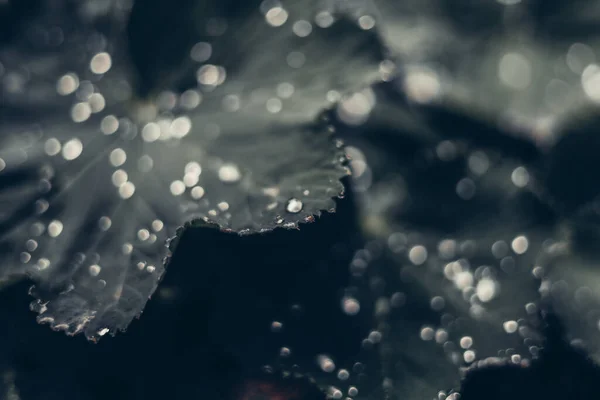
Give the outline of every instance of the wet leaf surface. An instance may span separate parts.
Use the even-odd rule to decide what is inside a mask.
[[[111,3],[107,15],[111,36],[102,36],[85,20],[62,29],[63,42],[53,45],[42,58],[37,52],[33,57],[18,44],[3,57],[27,73],[25,77],[9,71],[10,78],[23,85],[8,91],[8,107],[36,109],[30,98],[39,98],[55,111],[31,125],[17,117],[6,129],[2,166],[6,172],[38,169],[40,174],[23,181],[11,180],[11,185],[23,188],[7,190],[2,202],[16,211],[26,193],[26,201],[36,205],[37,215],[24,217],[22,221],[7,221],[6,246],[12,254],[3,276],[28,275],[39,283],[31,293],[39,300],[32,306],[40,315],[38,320],[70,334],[83,332],[91,339],[124,329],[142,309],[164,273],[165,242],[182,224],[197,218],[209,218],[226,228],[242,233],[259,232],[279,227],[295,228],[299,222],[311,222],[324,211],[334,211],[334,198],[344,195],[340,180],[348,174],[345,155],[334,140],[327,124],[317,119],[318,112],[329,103],[326,94],[366,84],[377,77],[378,49],[370,47],[374,37],[342,19],[334,24],[333,16],[316,6],[289,9],[298,18],[324,12],[332,19],[327,26],[317,28],[311,37],[289,31],[282,37],[276,17],[254,12],[228,33],[207,44],[215,64],[200,62],[192,47],[192,57],[197,64],[192,74],[196,87],[179,94],[164,91],[155,99],[137,101],[130,76],[134,71],[123,45],[125,5]],[[55,8],[40,16],[40,25],[50,31],[72,21]],[[255,48],[247,47],[230,53],[232,45],[251,30],[256,35]],[[273,66],[274,53],[265,59],[258,46],[281,52],[281,66]],[[344,54],[325,58],[333,46],[357,56],[353,65]],[[15,52],[41,65],[41,71],[11,55]],[[288,43],[300,49],[290,53]]]

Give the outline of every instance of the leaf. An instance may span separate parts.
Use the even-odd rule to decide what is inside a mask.
[[[373,15],[382,40],[390,49],[390,58],[397,62],[405,91],[416,100],[428,102],[440,99],[467,112],[491,114],[495,121],[517,131],[526,131],[530,139],[539,145],[552,144],[558,135],[559,128],[575,114],[590,111],[599,100],[593,93],[592,84],[594,52],[600,37],[596,27],[599,14],[592,1],[580,0],[577,5],[543,5],[539,2],[488,3],[465,1],[431,0],[423,1],[411,0],[400,3],[392,0],[369,1],[357,0],[352,2],[360,14]]]
[[[536,184],[530,164],[523,165],[523,161],[537,161],[540,155],[528,145],[517,148],[515,140],[503,138],[508,133],[480,121],[444,108],[435,112],[417,104],[407,104],[406,98],[397,94],[392,82],[379,84],[370,118],[364,125],[338,128],[338,133],[356,147],[351,148],[354,186],[358,188],[363,231],[371,239],[367,248],[352,264],[355,273],[369,277],[377,305],[375,314],[382,339],[379,349],[389,393],[399,398],[432,398],[442,389],[458,388],[463,372],[470,367],[492,362],[527,365],[537,356],[543,341],[538,314],[542,306],[534,269],[545,240],[553,235],[557,216],[532,191]]]
[[[37,282],[31,293],[38,299],[31,307],[39,313],[38,320],[73,335],[82,331],[90,340],[123,329],[140,313],[164,273],[165,242],[178,227],[193,219],[208,218],[239,234],[265,231],[277,227],[296,228],[299,222],[310,222],[323,211],[334,211],[334,199],[344,193],[340,179],[348,174],[342,149],[333,140],[326,122],[315,119],[320,109],[330,103],[326,96],[333,89],[343,92],[351,86],[366,84],[377,76],[378,49],[372,47],[373,35],[342,19],[328,28],[315,28],[316,32],[302,40],[269,26],[264,16],[249,20],[256,38],[245,43],[255,49],[245,58],[221,65],[203,64],[196,72],[198,86],[181,94],[166,91],[155,99],[138,100],[132,97],[131,68],[121,43],[122,36],[109,37],[107,47],[83,46],[99,36],[93,31],[75,31],[44,63],[45,67],[8,103],[25,111],[24,116],[38,108],[29,99],[37,89],[58,81],[58,90],[71,100],[72,107],[65,106],[65,96],[45,90],[42,100],[53,111],[41,115],[34,130],[22,116],[4,128],[3,163],[5,173],[29,170],[39,173],[24,180],[11,180],[11,188],[25,184],[26,200],[9,190],[2,199],[13,210],[23,200],[37,209],[37,213],[9,222],[2,238],[7,250],[1,276],[27,275]],[[290,7],[289,18],[312,18],[320,11],[315,2],[314,7]],[[291,48],[301,49],[306,64],[290,68],[286,59]],[[12,161],[17,154],[25,154],[23,161]],[[235,55],[238,49],[228,47],[226,52]],[[222,44],[216,41],[211,46],[218,50]],[[72,49],[86,50],[74,55]]]
[[[600,276],[597,266],[598,253],[595,248],[598,236],[598,216],[596,212],[589,210],[574,219],[566,222],[562,227],[562,231],[557,232],[552,240],[549,240],[538,262],[538,273],[540,280],[540,291],[546,308],[555,313],[561,320],[564,326],[565,338],[574,346],[584,351],[596,364],[600,363],[600,342],[598,338],[598,331],[600,324],[600,299],[597,293],[600,286]]]

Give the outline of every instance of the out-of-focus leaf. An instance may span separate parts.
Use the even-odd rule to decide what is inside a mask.
[[[594,1],[582,0],[568,6],[558,3],[509,1],[487,2],[434,0],[420,1],[356,0],[350,2],[357,15],[366,15],[375,18],[376,28],[389,48],[403,78],[405,91],[420,101],[429,101],[434,97],[439,97],[467,112],[485,113],[491,115],[495,122],[526,132],[532,141],[541,145],[552,143],[560,133],[560,127],[575,114],[598,105],[599,98],[593,82],[597,79],[596,49],[600,36],[597,26],[600,16],[600,10]]]
[[[340,125],[338,129],[352,147],[347,151],[352,155],[353,185],[357,190],[364,231],[373,240],[352,264],[351,271],[369,276],[376,301],[376,316],[382,337],[380,347],[387,390],[399,398],[433,397],[443,388],[458,389],[464,368],[493,363],[527,366],[536,358],[543,343],[543,335],[539,328],[540,297],[534,268],[545,239],[553,236],[558,217],[535,193],[537,185],[532,166],[543,156],[527,139],[503,138],[505,132],[478,120],[445,109],[411,103],[394,89],[386,90],[395,81],[390,81],[377,90],[370,119],[357,127]],[[445,117],[439,122],[435,116]]]

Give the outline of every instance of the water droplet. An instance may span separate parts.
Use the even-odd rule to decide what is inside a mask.
[[[109,156],[109,160],[112,166],[117,167],[121,166],[122,165],[126,162],[127,157],[126,153],[123,149],[119,148],[117,148],[112,151]]]
[[[441,311],[445,306],[445,301],[443,297],[439,296],[436,296],[431,299],[430,304],[431,308],[436,311]]]
[[[433,339],[435,334],[435,331],[430,327],[423,327],[420,332],[420,338],[425,341],[429,341]]]
[[[476,287],[476,294],[480,301],[484,302],[488,302],[494,298],[497,294],[497,283],[493,280],[488,278],[484,278],[479,281]]]
[[[113,184],[117,187],[119,187],[128,181],[128,176],[127,172],[122,169],[120,169],[115,171],[112,175],[111,180]]]
[[[91,71],[96,74],[103,74],[107,72],[111,68],[112,64],[112,60],[110,55],[106,52],[102,52],[97,54],[91,59],[90,66]]]
[[[147,124],[142,128],[142,139],[147,142],[151,143],[159,139],[159,138],[161,134],[160,128],[157,123],[151,122]]]
[[[281,322],[277,321],[273,321],[271,324],[271,331],[274,332],[279,332],[282,330],[283,326],[283,325]]]
[[[90,275],[95,277],[98,276],[101,270],[101,267],[98,265],[92,265],[89,267],[89,271]]]
[[[319,355],[317,358],[317,362],[321,369],[325,372],[330,373],[334,371],[336,367],[335,364],[331,358],[325,355]]]
[[[71,117],[73,121],[78,123],[86,121],[90,116],[92,112],[90,105],[86,102],[81,102],[74,105],[71,110]]]
[[[106,231],[111,228],[112,223],[111,219],[108,217],[104,216],[99,219],[99,227],[102,231]]]
[[[29,239],[26,243],[26,247],[29,252],[32,252],[36,250],[38,246],[38,242],[32,239]]]
[[[287,21],[288,17],[288,12],[284,9],[280,7],[273,7],[266,12],[265,18],[268,24],[274,27],[278,27],[283,25]]]
[[[416,265],[422,265],[427,259],[428,255],[427,250],[425,247],[421,245],[417,245],[417,246],[412,247],[409,252],[409,258],[412,263]]]
[[[516,332],[518,328],[518,324],[516,321],[512,320],[508,321],[505,321],[503,324],[503,329],[504,329],[506,333],[514,333]]]
[[[104,98],[100,93],[93,93],[88,100],[91,110],[92,113],[97,113],[101,111],[105,108],[106,104],[106,102]]]
[[[359,18],[358,22],[361,29],[366,30],[372,29],[375,25],[375,20],[372,16],[368,15],[364,15]]]
[[[468,350],[464,352],[463,357],[465,362],[468,363],[472,363],[474,360],[475,362],[476,354],[474,350]]]
[[[280,112],[282,109],[282,103],[280,99],[276,98],[272,98],[268,100],[267,99],[266,105],[267,111],[274,114]]]
[[[298,69],[302,67],[304,64],[306,60],[304,53],[297,51],[292,51],[287,55],[286,60],[288,65],[292,68]]]
[[[205,192],[205,190],[200,186],[195,186],[191,191],[191,195],[195,200],[199,200],[200,199],[204,196]]]
[[[63,230],[63,223],[57,220],[53,220],[48,226],[48,235],[54,238],[59,236]]]
[[[523,236],[518,236],[512,241],[511,246],[511,247],[515,253],[520,255],[525,253],[527,251],[529,243],[527,237]]]
[[[342,380],[346,380],[348,379],[350,375],[348,371],[349,370],[344,369],[340,369],[342,370],[339,370],[338,375],[337,374],[338,379]]]
[[[135,185],[130,182],[126,182],[119,186],[119,194],[123,199],[127,199],[131,197],[132,197],[135,192]]]
[[[456,188],[456,192],[459,197],[465,200],[472,199],[476,192],[476,186],[474,182],[469,178],[463,178],[457,183]]]
[[[189,174],[200,175],[202,171],[202,168],[200,164],[196,162],[191,162],[187,163],[184,170],[185,174]]]
[[[484,152],[480,151],[474,151],[468,158],[468,165],[470,170],[475,174],[480,176],[486,173],[489,167],[490,163],[488,157]]]
[[[525,89],[530,85],[532,78],[532,67],[530,61],[523,55],[519,53],[511,52],[504,54],[499,63],[498,68],[498,74],[500,81],[508,87],[515,90],[521,90]]]
[[[45,143],[44,149],[45,149],[46,154],[50,156],[54,156],[60,153],[62,147],[60,142],[55,138],[49,138]]]
[[[144,241],[148,240],[150,236],[150,232],[146,229],[140,229],[137,234],[139,240]]]
[[[497,258],[497,259],[501,259],[507,255],[508,253],[508,245],[503,241],[497,241],[492,245],[491,249],[493,256]]]
[[[230,163],[226,163],[221,166],[218,171],[218,176],[221,181],[227,183],[235,183],[241,179],[241,173],[237,165]]]
[[[76,91],[79,86],[79,80],[77,75],[73,73],[68,73],[60,78],[57,83],[57,91],[59,95],[65,96],[71,94]]]
[[[473,345],[473,341],[471,337],[467,336],[465,336],[460,339],[460,344],[461,348],[465,349],[469,349]]]
[[[174,180],[170,185],[170,191],[173,196],[177,196],[181,195],[185,192],[186,188],[186,186],[183,181],[178,180]]]
[[[143,156],[139,158],[137,165],[140,172],[150,172],[154,166],[154,162],[152,158],[151,157],[147,155],[143,155]]]
[[[25,264],[29,262],[31,259],[31,254],[27,252],[22,252],[20,255],[20,261]]]
[[[152,229],[156,232],[160,232],[164,227],[164,223],[160,220],[157,219],[152,222]]]
[[[418,103],[426,104],[431,102],[440,96],[442,86],[438,75],[435,71],[427,68],[419,68],[408,71],[408,72],[403,83],[403,87],[410,99]]]
[[[332,398],[330,399],[338,400],[342,398],[343,397],[343,393],[338,388],[332,387],[331,387],[329,391],[328,397]]]
[[[205,62],[211,57],[212,53],[212,47],[210,43],[204,42],[199,42],[194,45],[190,51],[190,56],[194,61],[199,62]]]
[[[287,99],[291,97],[294,93],[295,88],[294,87],[291,83],[287,82],[282,82],[284,83],[281,83],[277,86],[276,91],[278,96],[283,99]]]
[[[319,27],[323,28],[327,28],[331,26],[334,22],[334,18],[333,18],[332,14],[327,11],[322,11],[317,14],[315,18],[315,22]]]
[[[360,310],[360,304],[358,300],[354,298],[350,297],[344,297],[342,300],[342,308],[345,314],[353,316],[354,315],[358,314]]]
[[[101,130],[105,135],[109,135],[115,133],[117,130],[119,126],[119,122],[117,118],[113,115],[109,115],[109,116],[104,117],[101,122]]]
[[[36,266],[38,270],[44,270],[48,268],[51,264],[49,260],[45,258],[40,258],[42,259],[39,259],[36,265]]]
[[[292,198],[287,201],[286,207],[286,211],[290,213],[298,213],[302,210],[303,206],[303,204],[301,200],[294,198]]]
[[[280,356],[283,357],[289,357],[291,355],[291,351],[290,349],[286,347],[282,347],[280,350]]]
[[[299,20],[293,24],[293,31],[297,36],[301,37],[305,37],[309,35],[312,31],[312,27],[311,23],[305,20]]]
[[[83,149],[83,145],[80,140],[75,138],[70,140],[63,146],[62,153],[64,159],[70,161],[75,159],[81,155]]]
[[[220,78],[220,72],[217,66],[208,64],[204,65],[198,69],[196,74],[197,80],[200,84],[210,86],[214,86],[218,85]]]
[[[511,175],[511,179],[514,185],[520,188],[526,187],[529,181],[529,174],[526,168],[522,166],[520,166],[513,170],[512,174]]]
[[[193,90],[186,90],[180,97],[180,103],[182,107],[188,110],[192,110],[198,106],[202,100],[202,96],[197,91]]]
[[[192,127],[191,120],[185,116],[174,119],[170,126],[170,130],[174,138],[182,138],[186,136],[190,131]]]

